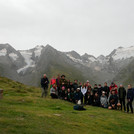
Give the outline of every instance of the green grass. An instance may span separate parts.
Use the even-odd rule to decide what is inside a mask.
[[[29,87],[17,82],[12,81],[8,79],[0,77],[0,88],[4,89],[4,95],[2,100],[0,100],[0,134],[99,134],[117,134],[115,133],[122,134],[134,134],[134,114],[127,114],[123,112],[119,111],[109,111],[109,110],[96,107],[88,106],[84,107],[88,110],[84,111],[73,111],[73,104],[65,101],[58,100],[54,100],[49,97],[45,99],[40,98],[41,92],[40,88]]]

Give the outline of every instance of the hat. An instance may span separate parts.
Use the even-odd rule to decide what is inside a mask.
[[[79,90],[80,90],[80,88],[76,88]]]
[[[87,80],[87,83],[89,83],[89,80]]]
[[[105,91],[103,91],[102,94],[105,94]]]
[[[65,75],[61,75],[61,77],[65,77]]]

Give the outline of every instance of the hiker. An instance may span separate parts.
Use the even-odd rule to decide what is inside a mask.
[[[85,95],[85,104],[92,105],[93,101],[93,94],[91,90],[89,89],[88,89]]]
[[[66,96],[65,91],[65,86],[62,86],[61,89],[61,98],[64,100]]]
[[[100,85],[102,84],[99,84],[98,89],[98,93],[99,97],[101,97],[103,89],[104,88]]]
[[[48,88],[49,81],[45,73],[43,76],[43,78],[41,78],[41,82],[42,92],[41,98],[42,97],[46,96],[45,97],[47,96]]]
[[[108,100],[106,94],[105,96],[105,91],[102,91],[102,96],[100,97],[100,101],[101,107],[106,108],[108,108]]]
[[[122,84],[120,84],[120,86],[118,90],[118,94],[121,106],[121,110],[122,110],[122,106],[124,106],[124,111],[126,112],[125,99],[126,95],[126,91]]]
[[[115,90],[115,94],[117,94],[117,92],[118,86],[113,82],[112,82],[110,87],[108,88],[110,88],[110,92],[113,90]]]
[[[68,88],[70,88],[70,90],[73,88],[73,84],[70,80],[70,85],[69,83]]]
[[[53,76],[50,82],[50,87],[52,87],[55,83],[56,85],[56,81],[55,76]]]
[[[79,86],[80,90],[83,84],[81,83],[83,82],[79,82]]]
[[[80,88],[78,88],[77,87],[76,92],[74,95],[75,103],[78,104],[78,103],[81,104],[81,95]]]
[[[107,86],[107,82],[105,82],[104,85],[103,90],[105,93],[105,94],[107,97],[108,99],[110,90],[109,87]]]
[[[86,83],[84,83],[81,88],[81,94],[82,92],[81,101],[83,105],[83,96],[84,98],[84,104],[86,104],[85,95],[87,91]]]
[[[76,92],[76,89],[79,88],[78,83],[78,81],[76,80],[74,80],[73,87]]]
[[[133,113],[133,108],[132,104],[133,100],[133,90],[131,85],[129,83],[128,87],[127,96],[127,113],[129,113],[129,106],[131,110],[131,113]]]
[[[70,102],[72,102],[72,98],[70,88],[68,88],[67,91],[67,100]]]
[[[96,91],[98,94],[98,88],[97,84],[95,84],[93,90],[93,95],[95,95]]]
[[[75,99],[74,95],[75,95],[73,87],[71,90],[71,94],[72,102],[75,103]]]
[[[100,98],[97,92],[96,92],[93,98],[93,106],[98,106],[99,108],[100,104]]]
[[[90,84],[88,79],[86,82],[86,83],[87,88]]]
[[[111,92],[111,95],[109,99],[110,106],[108,108],[109,110],[113,109],[117,109],[118,97],[116,93],[115,95],[115,90],[114,88]]]
[[[65,75],[61,75],[60,84],[60,86],[65,86],[67,88],[68,83],[66,79],[65,80]]]
[[[53,98],[58,98],[58,93],[57,89],[56,84],[53,84],[52,88],[50,90],[50,96]]]

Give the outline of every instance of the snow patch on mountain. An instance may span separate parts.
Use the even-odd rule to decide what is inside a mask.
[[[78,62],[82,64],[83,63],[81,59],[77,59],[72,56],[73,55],[67,54],[66,54],[69,58],[75,62]]]
[[[92,61],[90,62],[95,62],[97,60],[93,57],[89,57],[88,60]]]
[[[9,56],[13,61],[16,61],[18,59],[18,55],[14,53],[10,53]]]
[[[7,51],[4,47],[4,49],[0,50],[0,56],[6,56],[7,55]]]
[[[30,67],[35,67],[35,63],[32,59],[32,52],[28,51],[20,51],[21,55],[23,56],[25,60],[26,66],[23,67],[17,70],[18,73],[23,72],[23,74],[24,74],[26,70]]]
[[[121,47],[117,49],[112,57],[114,60],[120,60],[129,58],[134,57],[134,47],[130,47],[126,48]]]
[[[35,57],[40,57],[42,49],[43,49],[43,46],[36,46],[35,51],[34,50]]]

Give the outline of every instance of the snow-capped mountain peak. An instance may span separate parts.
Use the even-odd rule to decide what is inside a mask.
[[[45,46],[38,46],[40,45],[36,46],[34,51],[35,57],[40,57],[42,50],[44,47]]]
[[[1,49],[0,52],[0,56],[6,56],[7,55],[7,51],[4,47],[4,49]]]
[[[134,57],[134,46],[130,46],[132,47],[125,48],[121,47],[117,48],[112,56],[113,59],[116,60],[128,59],[129,58]]]

